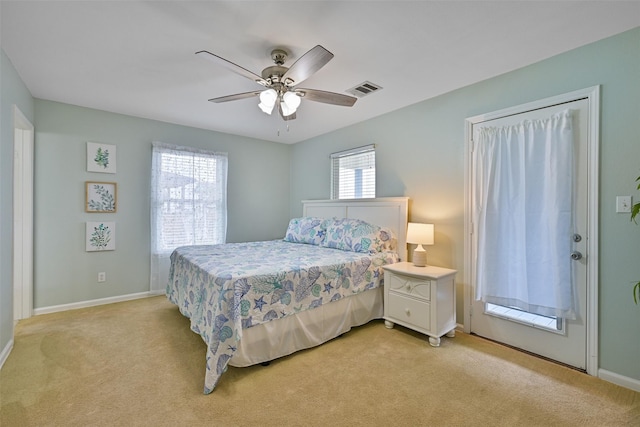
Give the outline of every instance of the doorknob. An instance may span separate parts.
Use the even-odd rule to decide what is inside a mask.
[[[580,251],[575,251],[571,253],[571,258],[574,260],[580,260],[583,256]]]

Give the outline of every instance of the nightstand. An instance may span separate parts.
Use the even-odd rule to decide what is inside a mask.
[[[384,266],[384,312],[385,326],[392,329],[396,323],[429,336],[429,344],[437,348],[440,344],[441,336],[454,337],[456,324],[455,299],[455,270],[432,266],[417,267],[407,261]]]

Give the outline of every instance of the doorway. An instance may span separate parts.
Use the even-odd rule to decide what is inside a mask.
[[[599,88],[595,87],[467,119],[467,151],[466,204],[465,281],[468,285],[465,297],[465,332],[472,333],[584,370],[595,376],[597,368],[597,175]],[[567,109],[572,111],[575,137],[574,142],[574,178],[572,228],[575,234],[570,249],[561,257],[574,257],[570,267],[575,293],[577,317],[573,319],[550,315],[535,315],[507,304],[491,304],[477,299],[477,251],[478,233],[477,226],[474,222],[474,203],[473,199],[475,167],[472,153],[474,137],[481,128],[509,126],[528,120],[544,119]]]
[[[33,306],[33,209],[34,187],[34,127],[19,109],[14,104],[14,148],[13,171],[13,314],[14,322],[31,317]]]

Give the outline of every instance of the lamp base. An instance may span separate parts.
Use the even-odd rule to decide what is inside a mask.
[[[420,250],[421,246],[420,246],[415,250],[414,250],[412,259],[414,266],[420,267],[424,267],[426,266],[427,256],[426,252],[424,249]]]

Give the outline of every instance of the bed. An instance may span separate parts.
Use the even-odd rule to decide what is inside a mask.
[[[229,365],[241,367],[267,362],[326,342],[358,326],[383,316],[383,265],[406,259],[406,230],[408,214],[408,197],[371,199],[303,201],[303,217],[291,219],[283,239],[263,242],[231,243],[220,245],[180,247],[172,253],[168,285],[166,291],[168,299],[179,307],[181,314],[190,319],[191,329],[202,337],[207,346],[204,393],[211,393]]]

